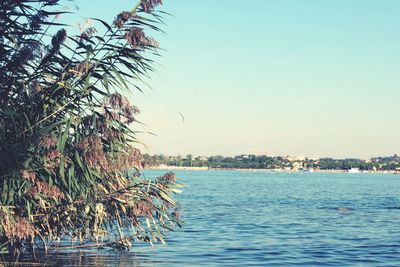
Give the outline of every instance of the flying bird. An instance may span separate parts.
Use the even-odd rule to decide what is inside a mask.
[[[181,116],[182,120],[183,124],[185,121],[184,115],[180,112],[177,113]]]

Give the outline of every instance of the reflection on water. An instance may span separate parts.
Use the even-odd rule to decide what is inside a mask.
[[[19,260],[21,265],[42,266],[40,265],[47,266],[153,266],[157,264],[156,258],[145,254],[140,254],[133,252],[124,252],[113,250],[108,250],[104,251],[100,250],[86,250],[79,251],[59,252],[52,252],[46,255],[38,253],[36,259],[25,256]]]
[[[387,174],[355,174],[283,173],[216,171],[179,171],[178,175],[184,183],[192,187],[180,196],[186,223],[182,229],[169,234],[167,246],[157,246],[154,251],[147,245],[135,244],[131,252],[121,252],[107,249],[103,250],[64,251],[52,253],[46,257],[40,256],[39,264],[50,266],[218,266],[286,266],[290,265],[317,266],[400,266],[400,176]],[[145,176],[157,176],[159,172],[150,170]],[[33,261],[26,257],[20,260],[25,263]]]

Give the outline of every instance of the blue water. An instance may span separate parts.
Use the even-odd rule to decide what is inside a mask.
[[[148,245],[135,245],[131,252],[101,251],[84,251],[77,253],[61,253],[53,256],[46,264],[101,266],[258,266],[400,266],[400,175],[386,174],[288,173],[226,171],[177,171],[179,181],[191,187],[178,197],[182,205],[185,227],[168,235],[168,246],[158,245],[153,252]],[[148,177],[155,177],[163,172],[157,171],[148,171],[144,174]]]

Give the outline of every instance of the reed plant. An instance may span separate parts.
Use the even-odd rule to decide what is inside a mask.
[[[118,248],[130,248],[135,239],[151,243],[164,242],[165,234],[181,224],[179,204],[175,200],[173,195],[180,192],[181,186],[172,172],[152,180],[142,179],[139,173],[143,168],[136,122],[140,110],[129,102],[133,91],[142,90],[143,80],[152,70],[154,55],[158,55],[158,43],[147,35],[148,30],[158,31],[164,13],[155,9],[162,0],[142,0],[132,9],[118,14],[113,22],[107,22],[99,18],[94,18],[77,34],[70,34],[62,22],[63,16],[71,12],[64,9],[60,0],[1,0],[0,5],[0,254],[20,251],[26,248],[32,249],[54,247],[66,238],[80,242],[90,241],[93,246],[111,245]]]

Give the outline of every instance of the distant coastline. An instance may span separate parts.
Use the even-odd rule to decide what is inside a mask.
[[[218,168],[202,167],[178,166],[159,164],[161,165],[149,166],[145,168],[148,170],[156,170],[173,171],[177,170],[200,171],[206,171],[210,170],[225,171],[239,171],[262,172],[273,172],[296,173],[314,173],[312,172],[319,173],[368,173],[389,174],[400,174],[400,171],[384,171],[362,170],[364,171],[356,170],[334,170],[336,169],[328,170],[322,169],[304,170],[282,169],[278,169],[246,168]]]
[[[294,156],[278,156],[256,155],[239,155],[231,157],[218,156],[192,156],[194,155],[178,156],[152,155],[144,154],[144,164],[150,168],[154,169],[175,170],[236,170],[247,171],[290,172],[308,172],[333,173],[400,173],[400,157],[396,153],[392,156],[378,157],[367,159],[360,159],[350,158],[342,159]]]

